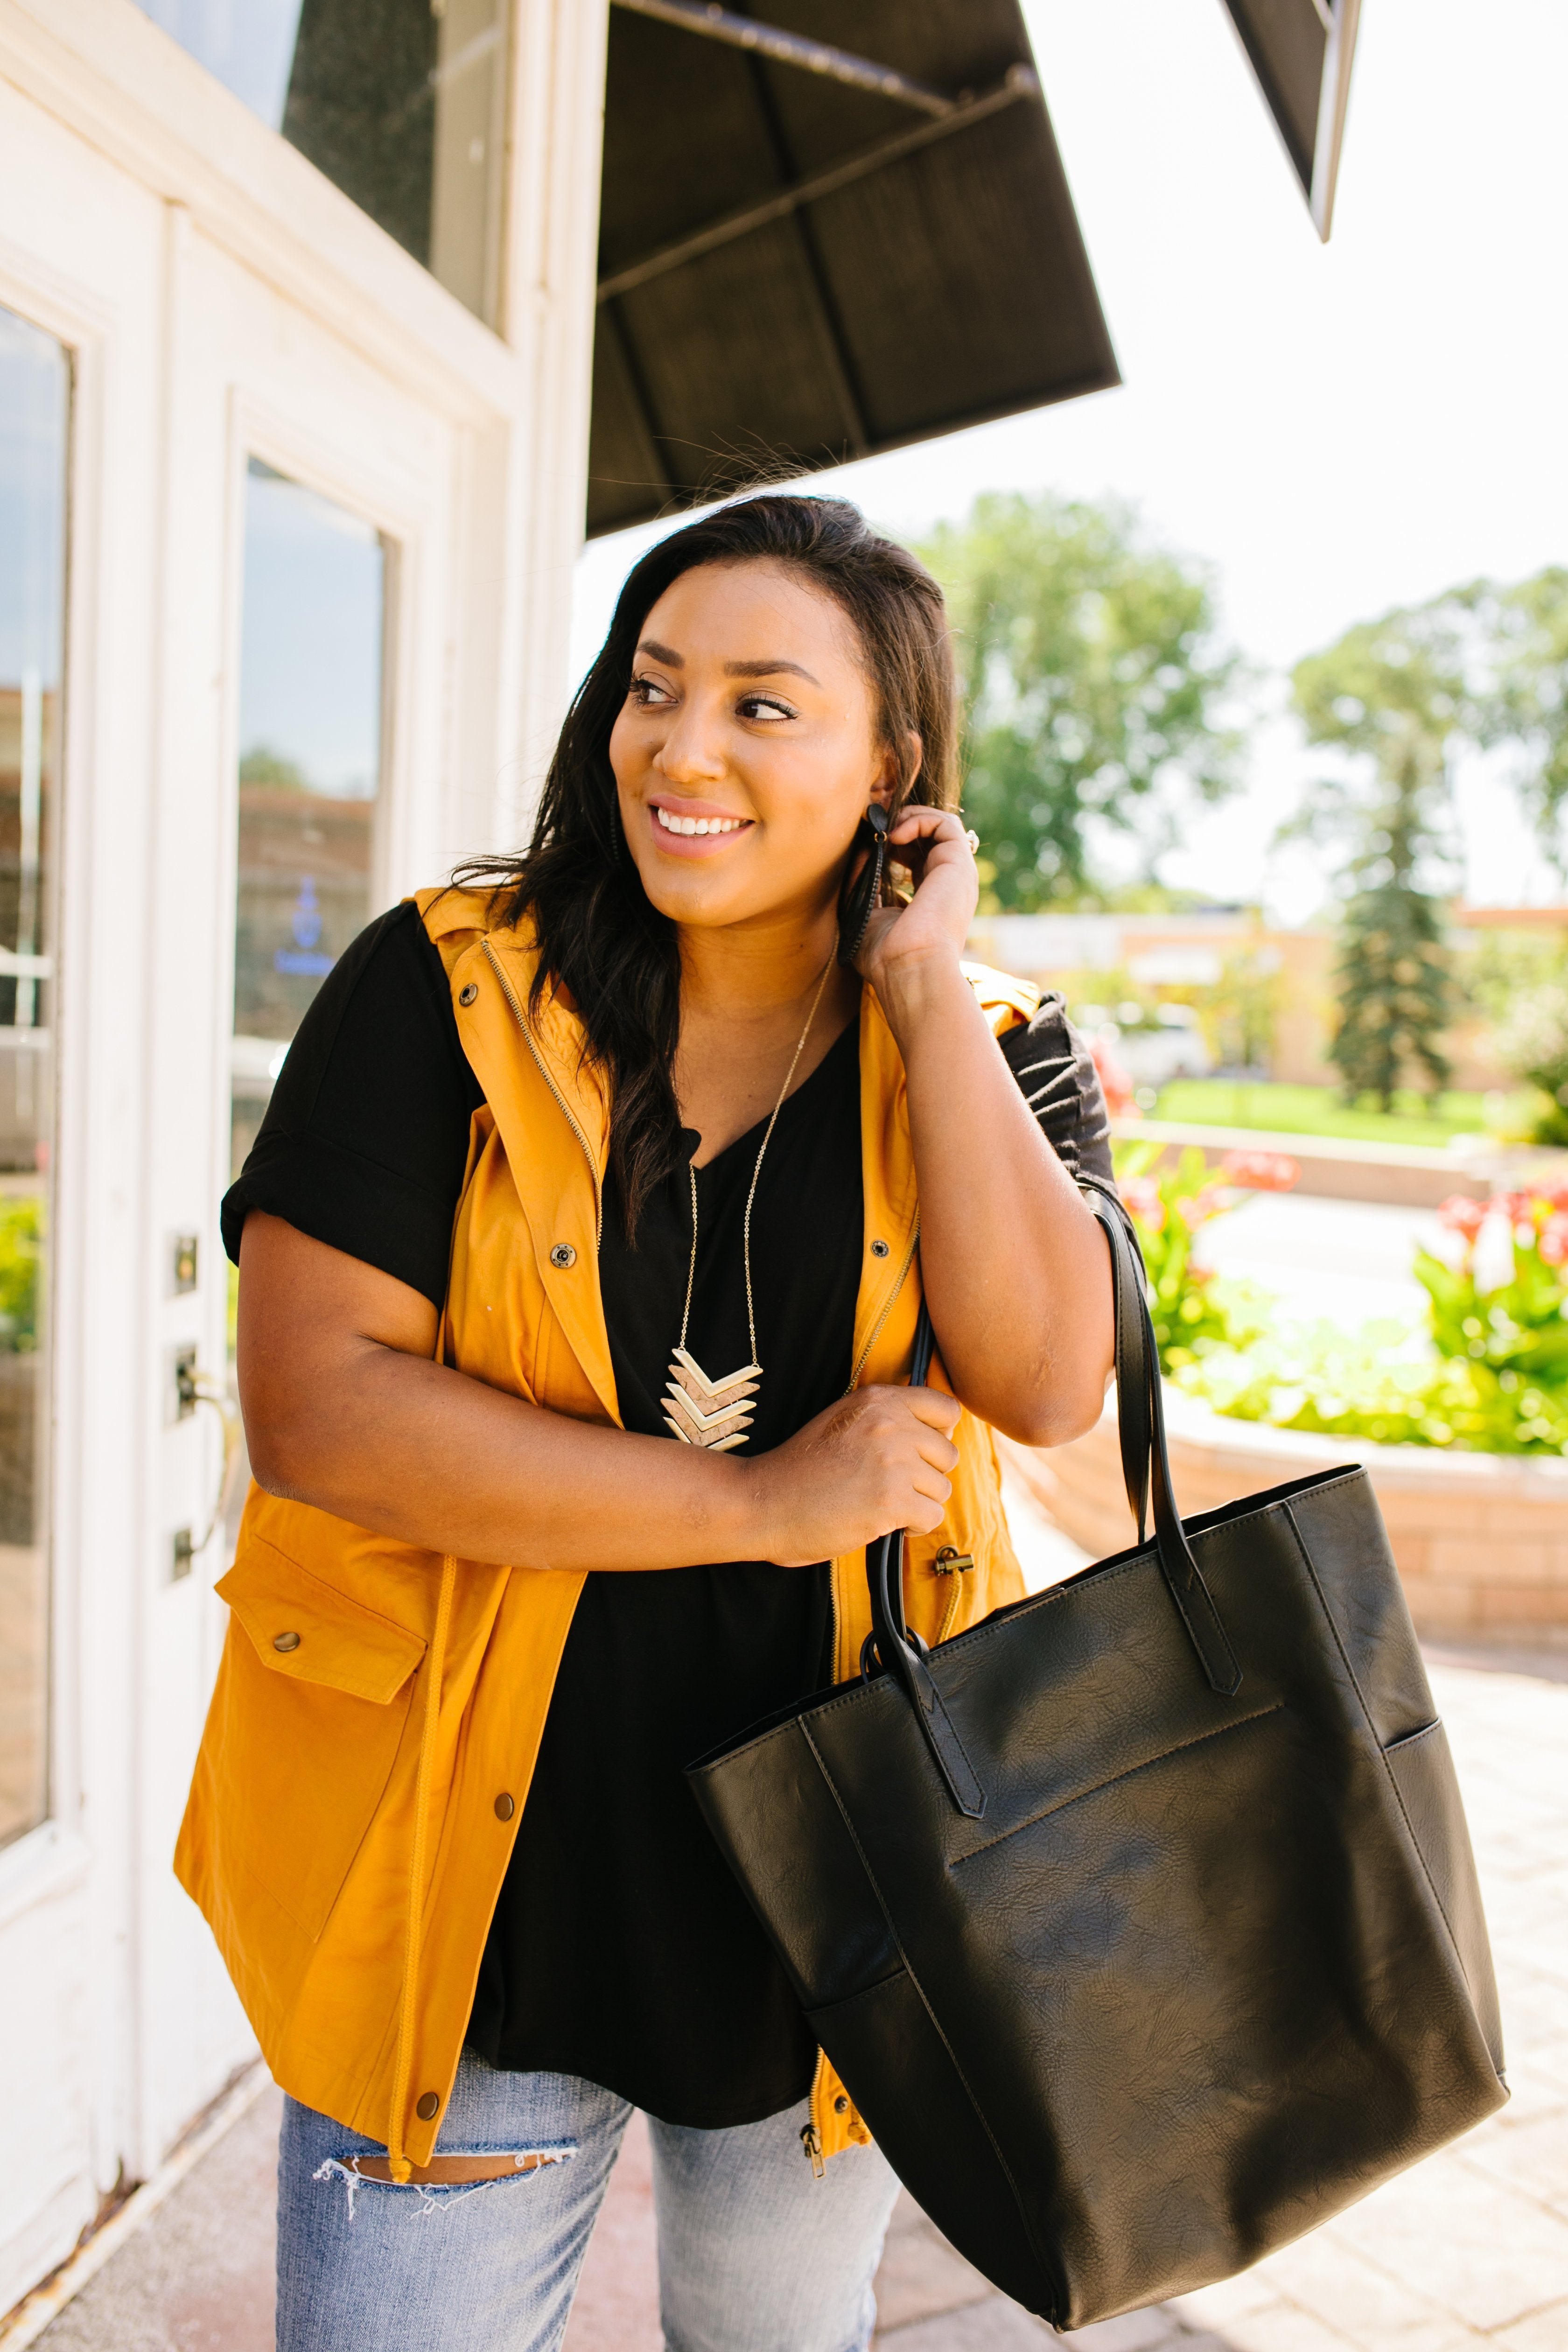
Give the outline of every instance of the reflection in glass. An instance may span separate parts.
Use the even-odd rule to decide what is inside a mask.
[[[139,0],[145,12],[259,116],[281,133],[475,312],[494,323],[497,310],[505,104],[506,0]]]
[[[237,1173],[252,1142],[289,1040],[327,971],[372,913],[373,826],[380,780],[384,552],[376,531],[341,507],[251,459],[247,475],[240,687],[239,832],[233,1057],[232,1155]]]
[[[0,308],[0,1844],[39,1823],[47,1811],[48,1560],[47,1527],[47,1247],[53,1087],[51,871],[60,754],[69,359],[53,338]]]

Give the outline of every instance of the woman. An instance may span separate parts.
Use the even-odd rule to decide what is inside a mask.
[[[933,1643],[1019,1594],[989,1427],[1035,1444],[1068,1440],[1098,1416],[1112,1352],[1108,1258],[1070,1171],[1109,1168],[1099,1089],[1056,1002],[959,963],[978,890],[972,843],[954,811],[953,684],[940,591],[845,502],[768,495],[693,523],[638,563],[562,734],[530,852],[385,915],[341,960],[303,1024],[225,1220],[240,1272],[239,1379],[256,1483],[225,1593],[235,1614],[179,1854],[289,2102],[280,2158],[279,2344],[289,2352],[364,2346],[543,2347],[559,2344],[585,2242],[632,2104],[653,2120],[665,2339],[682,2352],[843,2352],[869,2341],[872,2277],[896,2183],[795,2009],[781,1969],[681,1783],[682,1766],[771,1711],[856,1672],[868,1620],[862,1548],[893,1526],[909,1528],[909,1621]],[[931,1387],[905,1385],[921,1295],[941,1349]],[[913,895],[881,889],[881,832]]]

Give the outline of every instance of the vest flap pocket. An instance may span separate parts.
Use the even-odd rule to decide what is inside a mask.
[[[215,1588],[245,1629],[263,1666],[274,1672],[383,1705],[389,1704],[418,1665],[426,1646],[424,1639],[310,1574],[262,1538],[252,1534],[235,1564]]]

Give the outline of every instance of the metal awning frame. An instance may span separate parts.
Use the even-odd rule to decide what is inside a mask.
[[[1362,0],[1313,0],[1318,13],[1326,22],[1327,36],[1309,202],[1312,219],[1322,242],[1329,241]]]
[[[713,39],[908,105],[936,117],[947,114],[968,92],[956,99],[916,80],[899,70],[862,58],[830,44],[816,41],[701,0],[613,0],[611,4],[703,37]]]
[[[942,117],[864,148],[837,164],[779,190],[774,195],[738,209],[652,252],[598,282],[597,301],[602,304],[772,222],[786,218],[810,204],[1020,101],[1039,102],[1040,82],[1030,68],[1016,64],[994,89],[952,104]],[[643,14],[662,14],[671,0],[663,0],[657,10],[648,0],[615,0]]]

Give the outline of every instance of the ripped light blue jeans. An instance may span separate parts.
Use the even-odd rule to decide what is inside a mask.
[[[572,2075],[499,2072],[465,2052],[439,2137],[437,2154],[538,2154],[561,2159],[495,2182],[451,2188],[402,2186],[350,2177],[347,2158],[383,2154],[377,2144],[289,2099],[279,2153],[277,2347],[291,2352],[555,2352],[563,2338],[581,2263],[632,2108],[616,2095]],[[668,2352],[867,2352],[875,2322],[872,2281],[897,2190],[896,2178],[875,2147],[854,2147],[833,2158],[819,2179],[801,2147],[806,2104],[755,2125],[707,2131],[650,2121],[663,2329]]]

